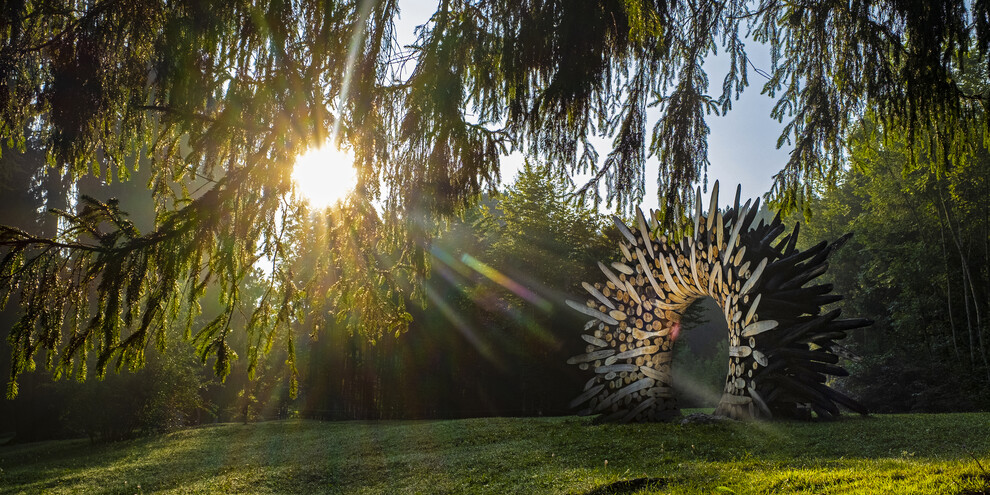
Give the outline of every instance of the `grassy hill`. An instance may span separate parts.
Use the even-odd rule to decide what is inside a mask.
[[[742,423],[703,425],[596,425],[583,418],[493,418],[441,421],[365,422],[322,422],[295,420],[245,425],[229,424],[181,431],[163,436],[95,446],[84,440],[50,442],[0,447],[0,493],[452,493],[985,493],[990,493],[990,413],[929,415],[884,415],[848,418],[832,423]]]

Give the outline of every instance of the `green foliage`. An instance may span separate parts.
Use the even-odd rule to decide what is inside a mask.
[[[420,422],[319,422],[293,421],[200,428],[111,446],[69,442],[0,447],[0,492],[103,493],[143,492],[188,493],[607,493],[609,487],[637,486],[632,480],[650,480],[629,493],[968,493],[986,489],[987,437],[972,433],[986,428],[987,414],[948,414],[940,415],[884,415],[824,423],[677,425],[594,425],[577,418],[497,418]]]
[[[544,286],[572,292],[601,257],[615,250],[601,234],[604,228],[604,219],[572,195],[572,188],[565,179],[554,175],[548,165],[537,166],[527,162],[514,183],[489,206],[483,207],[480,221],[481,231],[487,242],[487,259],[501,269],[524,273],[533,281]]]
[[[0,13],[0,139],[10,148],[43,153],[56,175],[74,180],[88,174],[124,181],[145,163],[155,212],[153,226],[140,232],[113,201],[97,198],[63,210],[61,231],[47,236],[9,227],[0,228],[0,303],[19,296],[24,315],[10,333],[13,361],[7,396],[17,394],[17,375],[33,368],[39,355],[59,374],[86,375],[87,356],[96,355],[96,371],[142,365],[149,344],[165,347],[164,324],[181,316],[192,322],[209,286],[220,287],[222,311],[195,331],[196,351],[226,377],[235,354],[229,343],[235,313],[249,313],[250,360],[279,340],[293,363],[291,321],[310,307],[332,312],[353,329],[374,338],[408,329],[407,300],[422,301],[421,278],[429,270],[425,248],[443,223],[497,185],[502,153],[518,149],[547,164],[547,178],[589,172],[594,179],[582,190],[621,208],[631,206],[644,196],[646,153],[659,156],[658,194],[673,211],[687,211],[694,183],[704,180],[707,163],[707,114],[725,112],[748,83],[745,32],[770,45],[772,64],[764,91],[779,99],[773,115],[788,122],[782,141],[792,140],[796,151],[777,179],[771,197],[787,209],[808,196],[813,179],[835,177],[854,118],[870,108],[885,127],[905,134],[909,145],[921,143],[942,159],[931,164],[941,170],[986,136],[986,92],[979,90],[990,45],[988,2],[822,3],[715,1],[444,1],[405,52],[394,39],[397,1],[166,2],[161,0],[101,0],[83,3],[60,0],[7,1]],[[293,267],[304,215],[291,197],[290,164],[304,148],[329,140],[354,148],[359,179],[356,207],[330,219],[325,246],[332,252],[305,281]],[[258,300],[245,299],[238,287],[260,262],[271,262],[270,289]],[[731,57],[720,95],[712,95],[703,61],[720,48]],[[590,138],[611,137],[614,149],[600,162]],[[660,109],[649,135],[646,108]]]
[[[815,215],[806,223],[807,243],[853,231],[855,236],[835,257],[826,276],[835,286],[836,292],[847,296],[841,307],[850,314],[864,315],[876,321],[872,329],[856,338],[855,350],[864,357],[861,362],[850,364],[851,377],[843,383],[874,410],[941,411],[987,407],[990,402],[986,386],[990,381],[987,342],[990,337],[987,300],[990,235],[988,235],[990,154],[978,145],[958,163],[936,172],[927,162],[936,158],[923,151],[913,154],[907,138],[864,122],[850,151],[852,167],[841,174],[836,185],[822,188],[820,198],[810,202]]]
[[[138,371],[111,375],[103,380],[87,382],[73,389],[67,408],[64,412],[64,421],[70,429],[89,436],[91,440],[118,440],[141,434],[171,431],[197,423],[204,405],[200,392],[207,382],[189,351],[151,355],[146,366]]]
[[[570,196],[573,188],[563,180],[548,178],[546,166],[528,165],[506,192],[487,198],[446,225],[429,250],[430,277],[421,286],[427,301],[423,307],[408,305],[409,331],[393,337],[381,325],[387,319],[369,313],[376,301],[363,302],[364,310],[352,310],[342,315],[316,303],[324,291],[352,294],[363,293],[336,289],[349,283],[343,275],[310,286],[302,326],[320,329],[301,351],[300,410],[305,417],[328,419],[441,418],[487,415],[539,415],[568,413],[567,405],[582,382],[573,369],[561,365],[576,351],[575,332],[585,323],[563,304],[563,297],[572,297],[580,282],[598,275],[597,260],[617,257],[614,228],[603,234],[599,215]],[[364,261],[374,256],[388,256],[387,251],[364,250],[361,258],[343,258],[350,250],[325,249],[335,243],[302,241],[297,273],[305,280],[305,272],[340,274],[338,267],[372,266]],[[363,238],[352,239],[343,226],[354,226],[350,220],[337,224],[338,212],[330,212],[326,230],[340,229],[337,239],[368,246]],[[378,273],[362,267],[358,274],[376,277],[375,284],[394,284],[395,273]],[[325,239],[322,220],[307,239]],[[362,334],[352,332],[353,322],[376,327]],[[366,342],[369,333],[376,340],[373,347]]]

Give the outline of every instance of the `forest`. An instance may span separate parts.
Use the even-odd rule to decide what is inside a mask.
[[[315,316],[292,323],[297,327],[298,396],[292,397],[284,352],[277,349],[261,358],[254,376],[249,378],[246,361],[237,360],[229,377],[221,382],[180,337],[165,355],[153,354],[143,369],[75,383],[40,370],[26,375],[18,398],[2,402],[4,434],[25,440],[81,435],[110,439],[207,423],[296,417],[340,420],[572,415],[567,405],[584,382],[577,370],[563,363],[583,347],[578,337],[584,321],[562,302],[581,293],[580,282],[601,277],[596,262],[618,259],[617,231],[609,217],[575,199],[572,186],[561,180],[546,180],[546,168],[528,163],[512,184],[450,222],[431,246],[425,305],[410,301],[410,329],[400,335],[384,335],[373,342],[332,318]],[[845,299],[833,306],[875,320],[872,326],[855,332],[848,347],[855,357],[845,363],[851,374],[832,383],[877,413],[972,411],[990,408],[990,370],[987,363],[988,224],[990,156],[982,149],[950,173],[935,173],[898,138],[865,125],[837,184],[820,185],[810,203],[810,218],[798,211],[786,217],[787,224],[802,223],[799,244],[808,246],[852,232],[853,236],[834,256],[825,277]],[[685,407],[713,407],[726,366],[725,324],[720,310],[698,301],[686,315],[675,364],[687,394],[679,398]],[[54,217],[40,212],[34,176],[58,183],[31,154],[6,153],[2,162],[7,186],[2,211],[10,218],[33,219],[24,227],[53,228]],[[141,218],[140,188],[128,182],[107,186],[94,181],[80,185],[80,193],[111,195]],[[297,224],[298,272],[311,265],[308,230],[322,228],[318,216]],[[261,270],[241,283],[243,293],[262,294],[265,275]],[[241,339],[232,345],[238,355],[250,352],[250,343]],[[204,307],[203,322],[222,309]],[[8,325],[13,320],[9,310],[3,316]]]
[[[709,118],[727,114],[744,91],[758,91],[774,101],[769,117],[783,125],[777,146],[791,151],[765,191],[745,191],[762,202],[753,215],[799,227],[786,250],[836,242],[820,287],[845,296],[827,309],[874,321],[844,342],[843,362],[810,365],[833,372],[826,384],[878,412],[978,411],[990,407],[990,150],[989,118],[990,2],[784,2],[778,1],[444,0],[401,42],[397,33],[404,7],[397,0],[299,1],[21,0],[0,8],[0,253],[0,368],[8,371],[0,414],[0,438],[16,442],[75,436],[112,440],[206,424],[291,418],[364,420],[566,415],[585,378],[565,362],[581,351],[583,320],[564,302],[601,277],[600,265],[625,256],[621,222],[646,224],[633,215],[647,196],[660,201],[650,218],[654,234],[673,239],[702,232],[691,222],[720,177],[709,176]],[[710,408],[724,374],[725,354],[743,350],[724,341],[721,312],[701,301],[686,312],[676,358],[683,405]],[[352,153],[342,168],[356,176],[348,194],[327,208],[309,204],[294,173],[300,157],[323,146]],[[500,176],[508,155],[527,161],[517,177]],[[816,343],[798,342],[787,353],[822,358]],[[756,67],[748,51],[767,50],[767,67]],[[729,61],[723,74],[705,65],[717,55]],[[329,188],[344,175],[339,169],[317,181]],[[722,207],[717,201],[708,211],[707,236]],[[657,166],[655,184],[646,178],[647,162]],[[737,399],[752,400],[742,384]]]

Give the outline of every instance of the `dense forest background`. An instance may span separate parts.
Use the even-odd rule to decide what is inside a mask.
[[[601,279],[596,262],[618,259],[613,222],[570,196],[572,186],[543,167],[528,164],[512,185],[450,222],[429,250],[431,266],[424,308],[413,303],[410,331],[370,341],[367,336],[346,331],[340,315],[310,314],[295,325],[299,394],[291,400],[283,347],[262,356],[252,374],[244,357],[265,344],[245,341],[246,332],[234,332],[233,349],[241,356],[224,384],[215,379],[210,361],[202,362],[182,339],[182,324],[176,324],[175,352],[150,352],[146,367],[80,383],[57,379],[40,369],[22,376],[20,396],[0,402],[0,438],[21,441],[79,435],[103,440],[217,421],[243,421],[294,416],[334,420],[568,414],[567,404],[588,378],[563,362],[584,347],[578,335],[585,321],[563,304],[564,298],[584,298],[579,282]],[[826,277],[846,299],[838,303],[846,316],[870,317],[876,324],[853,335],[848,349],[858,357],[843,364],[852,374],[835,384],[877,412],[973,410],[990,408],[990,367],[987,356],[990,282],[990,154],[983,148],[959,164],[932,168],[923,149],[910,150],[902,137],[886,135],[864,122],[849,152],[849,163],[834,184],[820,184],[801,214],[791,215],[786,223],[802,222],[801,243],[806,247],[851,231],[855,234],[833,258]],[[22,228],[48,235],[60,226],[47,208],[70,208],[79,196],[115,197],[137,225],[151,221],[153,205],[141,203],[144,182],[140,171],[128,181],[107,185],[93,178],[74,184],[45,167],[43,155],[30,149],[25,153],[5,150],[0,163],[0,217]],[[701,300],[688,312],[675,364],[684,406],[714,406],[724,373],[725,327],[717,308]],[[305,231],[321,227],[317,221],[298,227],[296,271],[304,273],[321,247]],[[261,267],[241,285],[248,302],[264,293],[266,273]],[[16,301],[0,316],[0,326],[13,324]],[[209,321],[221,306],[203,308],[198,325]],[[2,343],[0,366],[9,367],[9,349]]]

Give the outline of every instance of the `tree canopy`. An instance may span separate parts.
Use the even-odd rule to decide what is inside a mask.
[[[805,223],[805,245],[851,231],[856,233],[831,262],[825,278],[848,297],[838,305],[846,312],[867,315],[875,321],[873,330],[857,335],[850,347],[863,357],[850,365],[851,376],[840,384],[875,412],[953,411],[986,408],[990,401],[990,367],[987,356],[990,267],[990,159],[987,148],[979,146],[962,163],[948,171],[933,171],[923,156],[912,159],[905,135],[894,135],[867,121],[860,124],[859,139],[850,149],[851,168],[842,172],[839,183],[812,200],[815,216]]]
[[[53,238],[11,227],[0,228],[0,296],[18,298],[24,316],[9,334],[14,356],[8,395],[16,394],[16,377],[45,349],[47,364],[67,373],[85,373],[86,354],[96,354],[98,374],[110,363],[140,365],[149,342],[164,346],[164,328],[183,311],[193,315],[209,284],[220,285],[224,311],[195,335],[202,357],[215,356],[219,373],[228,368],[231,352],[226,342],[233,313],[249,306],[251,326],[268,346],[304,303],[321,300],[321,312],[358,310],[359,328],[402,330],[408,298],[418,298],[415,277],[426,272],[425,244],[441,222],[498,184],[500,159],[507,151],[520,150],[549,163],[547,176],[593,175],[583,192],[621,208],[636,204],[646,192],[645,160],[651,154],[661,162],[656,184],[671,226],[691,202],[690,188],[706,176],[708,114],[730,111],[733,100],[748,84],[747,36],[770,47],[771,61],[763,91],[778,99],[772,115],[787,124],[781,139],[795,148],[768,195],[779,205],[790,209],[810,193],[812,181],[837,174],[854,123],[868,112],[885,127],[900,130],[938,157],[933,166],[947,168],[976,137],[988,138],[984,84],[990,45],[990,5],[986,2],[852,2],[541,0],[487,1],[442,0],[412,46],[400,47],[395,37],[396,0],[326,1],[15,0],[0,8],[0,136],[10,150],[42,150],[51,166],[73,180],[87,174],[125,180],[138,166],[150,168],[148,187],[156,208],[154,226],[141,232],[113,199],[81,197],[59,213],[62,228]],[[296,228],[309,220],[291,196],[291,164],[300,151],[329,139],[355,150],[359,189],[344,210],[329,214],[333,244],[327,245],[319,294],[291,270]],[[262,261],[270,266],[271,290],[256,301],[240,296],[237,284]],[[713,94],[704,60],[719,50],[729,54],[730,68]],[[610,137],[614,146],[602,159],[591,137]]]

